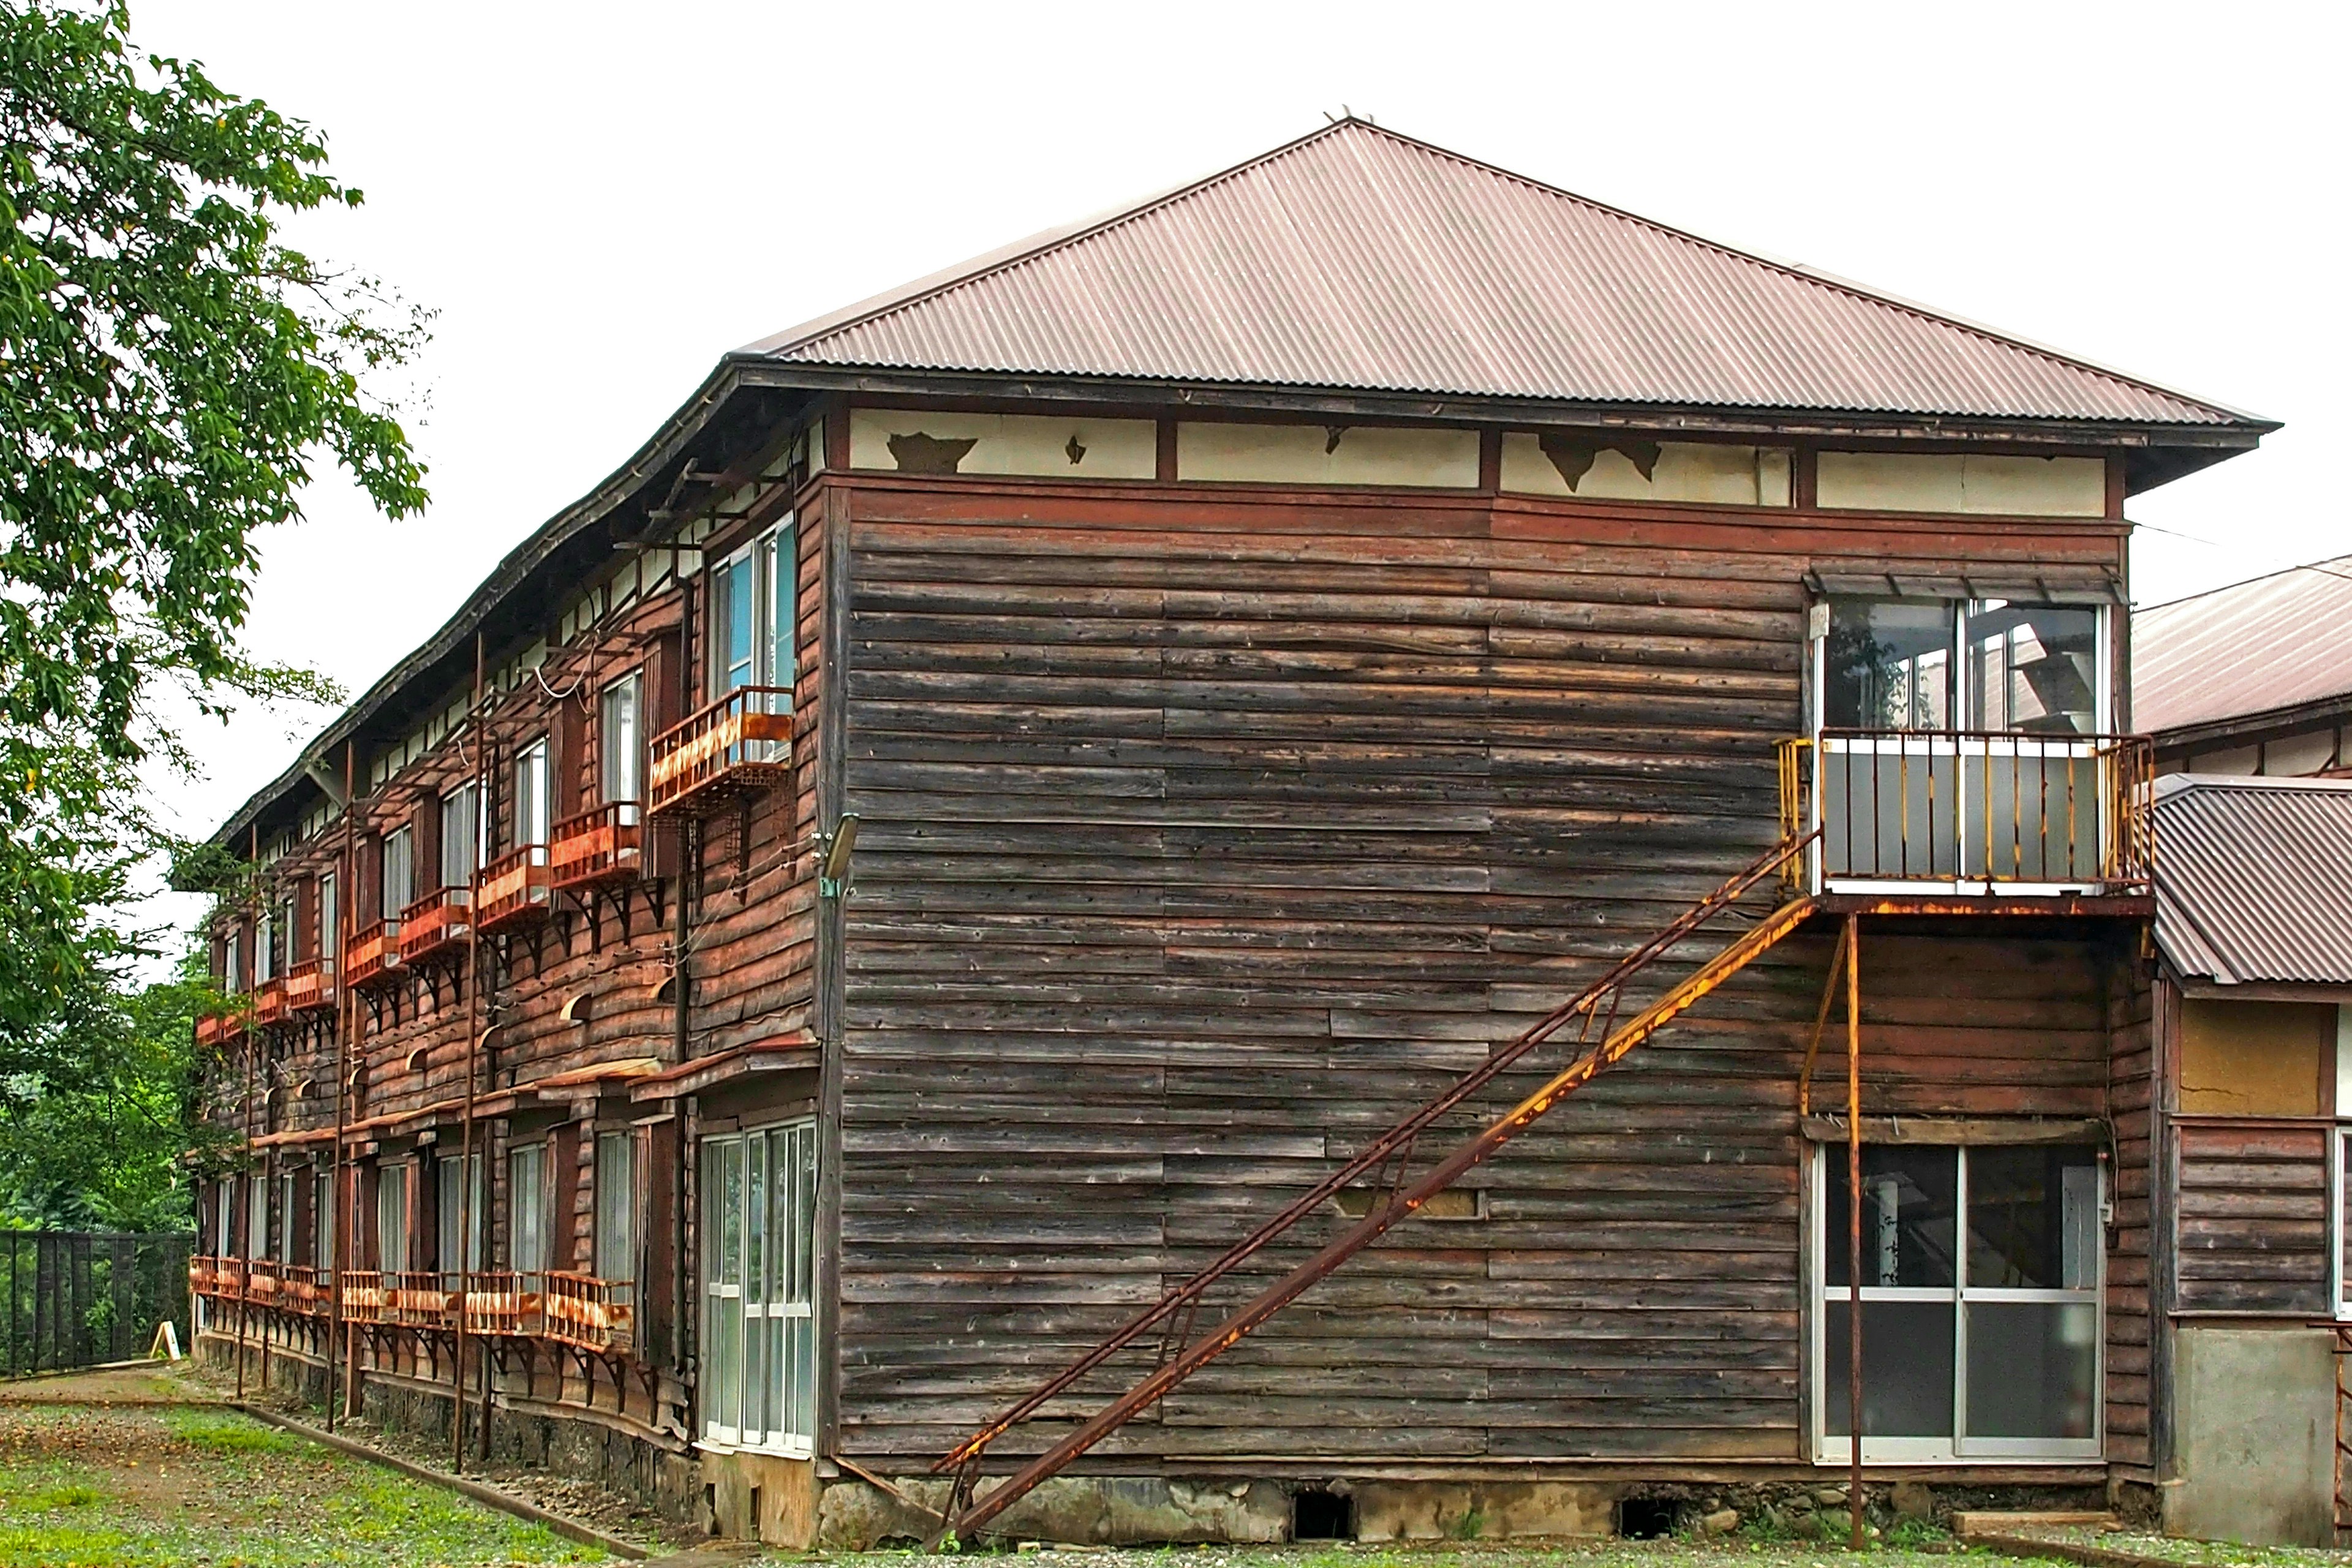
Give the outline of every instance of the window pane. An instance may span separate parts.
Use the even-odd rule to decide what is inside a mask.
[[[1863,1308],[1864,1353],[1864,1436],[1952,1437],[1954,1431],[1955,1310],[1952,1303],[1864,1301]],[[1846,1300],[1833,1296],[1825,1302],[1823,1315],[1823,1431],[1830,1436],[1850,1436],[1850,1310]]]
[[[513,837],[516,847],[544,844],[548,841],[549,790],[548,751],[544,740],[534,742],[518,755],[514,772]]]
[[[1954,1284],[1957,1217],[1957,1150],[1950,1148],[1866,1145],[1863,1150],[1862,1282],[1864,1286],[1948,1287]],[[1849,1208],[1846,1154],[1841,1147],[1827,1146],[1822,1158],[1825,1168],[1825,1279],[1832,1287],[1849,1284]]]
[[[322,875],[318,879],[319,953],[323,958],[332,961],[340,957],[340,918],[337,879],[331,873]]]
[[[382,848],[382,919],[396,919],[413,900],[413,834],[411,828],[403,826],[385,837]]]
[[[607,686],[603,693],[601,716],[600,768],[603,800],[607,803],[637,801],[638,795],[642,678],[634,672]]]
[[[726,691],[753,683],[754,671],[754,630],[756,605],[751,550],[747,547],[713,570],[711,584],[711,612],[719,689]]]
[[[594,1174],[596,1225],[594,1259],[595,1277],[607,1280],[634,1281],[636,1272],[634,1200],[635,1196],[634,1140],[630,1133],[615,1132],[598,1135]]]
[[[2095,1302],[1971,1302],[1967,1305],[1969,1334],[1968,1435],[1974,1437],[2042,1438],[2088,1438],[2095,1435],[2095,1378],[2098,1309]]]
[[[1828,727],[1872,730],[1943,730],[1951,728],[1951,672],[1954,622],[1952,606],[1940,601],[1909,601],[1833,598],[1825,658],[1823,719]]]
[[[2093,607],[2015,605],[1994,599],[1971,605],[1967,616],[1970,727],[2050,733],[2089,733],[2097,731],[2096,658],[2098,612]]]
[[[443,796],[441,809],[441,844],[440,885],[444,887],[469,886],[479,863],[480,840],[478,837],[479,793],[470,782]]]
[[[513,1149],[509,1155],[509,1266],[520,1271],[538,1271],[546,1268],[543,1145],[534,1144]]]
[[[2101,1242],[2097,1214],[2098,1175],[2095,1151],[2085,1147],[2023,1146],[1970,1149],[1968,1163],[1969,1212],[1968,1286],[1981,1289],[2088,1289],[2095,1287]]]

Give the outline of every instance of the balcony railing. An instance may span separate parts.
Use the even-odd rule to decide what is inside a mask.
[[[341,1276],[342,1314],[346,1321],[357,1324],[381,1324],[389,1321],[389,1292],[386,1286],[387,1276],[376,1270],[345,1270]]]
[[[650,750],[648,813],[694,815],[746,794],[761,793],[790,773],[793,729],[793,695],[789,688],[743,687],[733,689],[653,740]]]
[[[401,920],[389,917],[356,933],[347,952],[348,984],[355,989],[362,989],[397,978],[404,967],[400,949]]]
[[[289,1009],[285,981],[281,978],[274,978],[258,983],[253,994],[254,1022],[259,1026],[268,1027],[284,1022],[288,1016]]]
[[[1811,872],[1815,888],[1830,891],[1874,889],[1961,893],[2145,893],[2153,873],[2153,744],[2147,737],[1971,731],[1829,731],[1820,734],[1809,771],[1800,762],[1803,742],[1783,747],[1783,826],[1822,827]]]
[[[541,1273],[508,1270],[486,1270],[474,1273],[464,1294],[463,1310],[467,1332],[492,1337],[522,1337],[541,1333],[545,1276]]]
[[[636,875],[640,864],[643,835],[638,802],[612,802],[555,824],[549,853],[551,885],[556,889],[572,889]]]
[[[289,1310],[308,1316],[327,1316],[331,1310],[333,1271],[327,1268],[287,1264],[278,1266],[280,1284],[280,1304]]]
[[[284,980],[285,1005],[291,1015],[332,1008],[335,1004],[335,967],[332,961],[321,958],[298,963],[289,970]]]
[[[467,886],[452,886],[426,894],[405,907],[400,920],[399,952],[402,963],[410,966],[467,940],[472,912],[472,889]]]
[[[195,1026],[195,1043],[201,1047],[218,1047],[239,1032],[241,1020],[236,1014],[214,1014],[198,1017]]]
[[[479,875],[475,917],[482,930],[490,931],[547,913],[551,898],[549,850],[546,845],[521,845],[491,861]]]
[[[447,1329],[456,1327],[456,1277],[435,1271],[398,1271],[381,1275],[386,1300],[383,1321],[404,1327],[428,1329]]]
[[[627,1354],[634,1347],[634,1288],[632,1283],[608,1280],[583,1274],[553,1270],[546,1276],[542,1336],[595,1352],[615,1354]]]

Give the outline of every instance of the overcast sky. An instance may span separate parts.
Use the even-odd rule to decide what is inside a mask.
[[[1327,5],[562,5],[133,0],[133,37],[326,132],[336,174],[366,191],[366,207],[301,229],[304,245],[380,275],[439,316],[419,377],[431,404],[415,427],[435,500],[425,518],[387,525],[340,483],[314,486],[307,524],[269,536],[250,633],[257,653],[320,668],[356,692],[443,623],[500,554],[620,464],[729,349],[1013,238],[1202,174],[1307,132],[1347,105],[1387,126],[1706,237],[1815,267],[2287,425],[2261,449],[2135,500],[2134,573],[2142,604],[2352,549],[2340,471],[2351,408],[2342,218],[2347,198],[2346,7],[1964,6]],[[163,786],[168,816],[202,831],[281,769],[325,714],[257,714],[194,736],[207,777]]]

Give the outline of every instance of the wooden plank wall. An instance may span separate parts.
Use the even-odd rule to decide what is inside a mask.
[[[981,482],[834,481],[851,512],[845,796],[866,823],[845,940],[840,1333],[842,1452],[883,1462],[933,1456],[1148,1301],[1774,839],[1773,739],[1797,730],[1804,569],[1953,571],[1985,563],[2112,563],[2113,527],[2028,529],[1963,520],[1768,519],[1425,497],[1205,495]],[[1472,1178],[1485,1217],[1416,1223],[1108,1443],[1104,1467],[1233,1458],[1800,1457],[1800,1163],[1793,1082],[1829,953],[1818,934],[1782,947]],[[2108,1105],[2111,951],[2103,936],[1992,927],[1865,931],[1866,1112],[2102,1116]],[[1336,1215],[1266,1264],[1284,1267],[1337,1232]],[[1032,1449],[1066,1426],[1041,1422],[1000,1447]]]
[[[2327,1128],[2313,1120],[2181,1114],[2176,1118],[2179,1161],[2178,1307],[2184,1311],[2328,1316],[2327,1198]]]

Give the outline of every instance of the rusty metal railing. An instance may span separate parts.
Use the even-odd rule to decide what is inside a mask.
[[[405,907],[399,921],[399,954],[402,963],[413,965],[426,956],[465,942],[470,934],[473,890],[469,885],[446,886],[425,894]]]
[[[551,1271],[547,1274],[541,1332],[547,1338],[605,1354],[627,1354],[635,1346],[634,1285],[569,1271]]]
[[[636,874],[641,859],[643,828],[638,803],[632,801],[611,802],[558,822],[551,834],[550,877],[552,887],[562,889]]]
[[[332,959],[313,958],[289,967],[284,980],[284,999],[287,1011],[294,1014],[331,1008],[335,1005],[335,966]]]
[[[648,815],[657,815],[766,788],[790,772],[793,732],[793,691],[785,688],[746,686],[731,689],[688,718],[654,738],[649,748]]]
[[[543,1332],[542,1316],[546,1288],[543,1271],[478,1270],[468,1277],[461,1306],[467,1333],[488,1337],[517,1338]]]
[[[520,845],[493,859],[479,872],[475,898],[475,918],[482,931],[488,931],[520,920],[546,913],[551,898],[548,847],[541,844]]]
[[[1631,982],[1688,937],[1804,854],[1817,834],[1791,834],[1617,962],[1603,974],[1488,1057],[1487,1060],[1387,1131],[1202,1270],[933,1464],[932,1473],[957,1473],[941,1531],[967,1536],[1295,1300],[1760,953],[1796,929],[1811,910],[1811,900],[1788,900],[1625,1024],[1618,1023]],[[1162,1329],[1159,1360],[1150,1375],[968,1508],[981,1455],[999,1437],[1155,1328]],[[1199,1340],[1192,1338],[1192,1320],[1209,1288],[1291,1230],[1351,1184],[1375,1172],[1385,1193],[1349,1230]],[[1578,1057],[1549,1083],[1409,1185],[1406,1175],[1419,1138],[1528,1053],[1559,1035],[1574,1022]]]
[[[348,984],[356,990],[398,977],[404,968],[400,950],[401,920],[391,916],[357,931],[347,948]]]
[[[2153,875],[2153,742],[2144,736],[1969,731],[1879,731],[1824,730],[1812,748],[1809,790],[1801,742],[1783,743],[1780,755],[1783,821],[1820,821],[1819,882],[1934,884],[1973,891],[2021,886],[2145,889]]]

